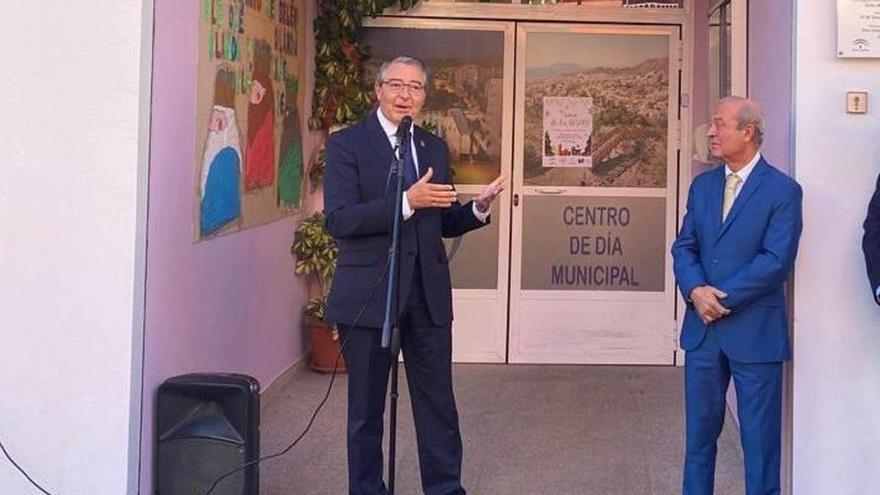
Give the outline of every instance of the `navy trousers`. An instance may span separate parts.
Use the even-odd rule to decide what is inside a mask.
[[[417,269],[410,295],[401,315],[401,342],[416,431],[422,487],[425,495],[465,495],[460,479],[462,456],[462,444],[451,376],[451,325],[434,326],[424,298],[420,275]],[[343,352],[348,369],[348,430],[347,435],[349,486],[349,495],[384,495],[388,492],[383,479],[383,456],[382,451],[383,421],[391,361],[388,350],[380,346],[381,329],[339,325],[340,338],[344,344]]]
[[[687,352],[685,366],[686,446],[682,494],[687,495],[709,495],[713,494],[717,441],[723,427],[726,405],[726,393],[731,376],[736,390],[741,442],[744,457],[745,495],[778,495],[780,491],[781,411],[782,362],[758,363],[745,363],[729,360],[721,348],[716,334],[710,327],[705,339],[697,349]]]

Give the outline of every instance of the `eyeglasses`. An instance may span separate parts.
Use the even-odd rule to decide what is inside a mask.
[[[391,79],[381,83],[388,88],[389,92],[393,94],[401,94],[406,88],[411,96],[421,96],[425,91],[425,87],[420,83],[416,82],[406,83],[398,79]]]

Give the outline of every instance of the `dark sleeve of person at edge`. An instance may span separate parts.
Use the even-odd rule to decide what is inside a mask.
[[[878,289],[880,289],[880,177],[878,177],[878,181],[868,207],[867,215],[864,221],[864,234],[862,244],[870,286],[871,294],[875,302],[880,306],[880,296],[878,296]]]

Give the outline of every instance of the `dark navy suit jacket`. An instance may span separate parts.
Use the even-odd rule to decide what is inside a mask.
[[[390,180],[389,171],[394,152],[374,110],[369,116],[350,127],[331,134],[326,141],[326,167],[324,175],[325,228],[338,242],[339,254],[324,318],[331,323],[355,324],[366,327],[381,327],[384,320],[386,280],[383,276],[390,244],[391,214],[395,204],[394,181]],[[431,319],[436,326],[449,324],[453,318],[450,273],[442,237],[456,237],[484,225],[474,214],[471,203],[463,205],[456,202],[449,209],[431,208],[419,209],[400,226],[400,287],[397,307],[399,311],[408,297],[416,259],[420,262],[423,285]],[[421,173],[433,167],[432,183],[451,183],[447,146],[441,139],[416,126],[412,132]]]
[[[675,275],[683,296],[687,300],[692,289],[700,285],[712,285],[728,294],[720,302],[732,312],[710,324],[710,331],[717,332],[722,348],[731,359],[746,363],[783,361],[791,357],[783,286],[793,265],[802,228],[802,189],[794,180],[772,167],[762,158],[758,162],[737,196],[725,221],[721,221],[725,171],[723,164],[694,178],[690,189],[686,213],[678,236],[672,247]],[[680,340],[681,347],[686,350],[696,349],[702,342],[708,329],[699,318],[692,304],[688,303]]]
[[[880,286],[880,177],[878,177],[877,184],[875,191],[870,201],[866,217],[863,224],[864,230],[864,234],[862,245],[865,257],[867,272],[871,287],[870,287],[872,298],[880,305],[880,299],[876,295],[877,286]]]

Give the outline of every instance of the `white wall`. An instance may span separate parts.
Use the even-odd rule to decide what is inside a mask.
[[[64,495],[133,494],[137,462],[140,386],[145,183],[144,97],[148,90],[150,41],[151,1],[91,0],[87,2],[15,2],[0,14],[0,44],[4,49],[4,68],[0,83],[0,290],[0,438],[19,463],[50,492]],[[38,493],[0,456],[0,493],[7,495]]]
[[[799,0],[796,7],[796,85],[795,176],[804,188],[804,211],[805,227],[795,273],[794,300],[793,494],[800,495],[860,495],[877,492],[880,488],[880,308],[871,301],[860,245],[861,223],[880,168],[880,60],[836,59],[836,4],[827,0]],[[868,115],[847,115],[844,110],[844,94],[848,89],[870,90]]]

